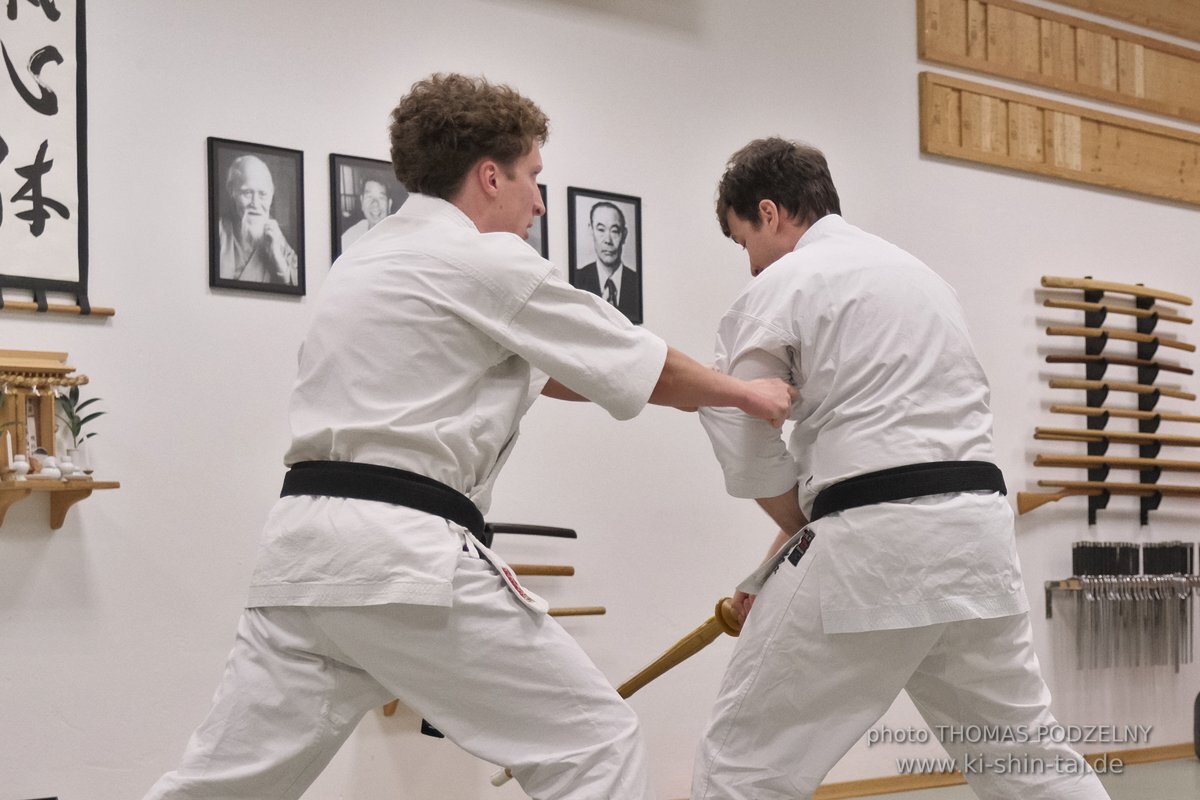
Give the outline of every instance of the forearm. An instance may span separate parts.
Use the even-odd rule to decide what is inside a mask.
[[[543,396],[561,400],[580,402],[590,402],[587,398],[580,394],[571,390],[561,383],[551,377],[544,386],[541,393]]]
[[[649,399],[652,404],[689,408],[708,406],[742,407],[749,400],[745,383],[720,373],[701,364],[675,348],[668,347],[667,355],[661,375]]]
[[[778,546],[808,524],[808,521],[800,507],[798,496],[798,483],[783,493],[774,497],[759,498],[755,500],[779,527],[782,540],[777,542]]]

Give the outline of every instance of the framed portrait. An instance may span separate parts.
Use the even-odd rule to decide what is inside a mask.
[[[331,256],[334,261],[357,239],[401,206],[408,197],[408,191],[396,177],[391,162],[331,153],[330,159],[331,223]]]
[[[573,286],[598,295],[612,304],[636,324],[643,323],[640,198],[631,196],[574,187],[568,187],[569,281]]]
[[[529,232],[527,242],[544,258],[549,259],[548,240],[548,211],[535,221]],[[547,188],[544,184],[537,184],[541,195],[543,206],[548,209]]]
[[[294,295],[305,295],[304,219],[303,214],[303,156],[302,151],[210,137],[208,141],[210,262],[210,286]]]

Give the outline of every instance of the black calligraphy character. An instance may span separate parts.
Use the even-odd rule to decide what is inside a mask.
[[[53,22],[58,20],[61,15],[55,5],[55,0],[27,0],[30,4],[36,7],[40,6],[49,20]],[[17,20],[17,6],[18,0],[8,0],[7,13],[10,20]]]
[[[34,52],[29,62],[28,70],[41,89],[40,97],[35,95],[27,89],[18,76],[6,50],[0,42],[0,49],[11,80],[17,91],[27,104],[36,111],[47,116],[56,114],[58,110],[58,101],[55,92],[42,82],[40,74],[46,63],[51,62],[58,64],[63,64],[63,57],[53,45],[47,45]]]
[[[7,156],[9,151],[9,149],[2,136],[0,139],[0,163],[2,163]],[[0,195],[0,225],[3,221],[3,199]]]
[[[11,198],[11,202],[28,202],[32,204],[31,209],[17,213],[16,217],[28,221],[32,235],[36,237],[40,236],[44,230],[46,220],[50,215],[47,207],[56,212],[64,219],[69,219],[70,213],[66,206],[56,200],[44,197],[42,193],[42,178],[53,166],[53,160],[46,161],[45,156],[49,140],[43,140],[33,164],[15,170],[18,175],[25,178],[25,182],[15,195]]]

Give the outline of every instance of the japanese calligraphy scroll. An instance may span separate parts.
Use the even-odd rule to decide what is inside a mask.
[[[47,290],[72,294],[83,313],[88,313],[87,286],[86,102],[84,0],[0,0],[0,54],[4,63],[0,76],[0,289],[11,287],[31,290],[39,307],[45,310]]]

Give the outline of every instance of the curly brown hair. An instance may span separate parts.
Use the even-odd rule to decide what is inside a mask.
[[[807,225],[830,213],[840,214],[840,202],[824,155],[817,148],[776,137],[753,140],[731,156],[725,172],[718,185],[716,212],[723,234],[730,235],[727,217],[730,210],[738,217],[758,226],[759,220],[758,203],[764,199],[770,199],[785,212]]]
[[[544,144],[548,136],[548,118],[536,104],[507,85],[495,85],[480,77],[438,73],[414,84],[392,112],[389,129],[393,167],[397,177],[408,190],[448,200],[456,194],[470,168],[482,158],[490,158],[505,168],[530,151],[534,143]]]

